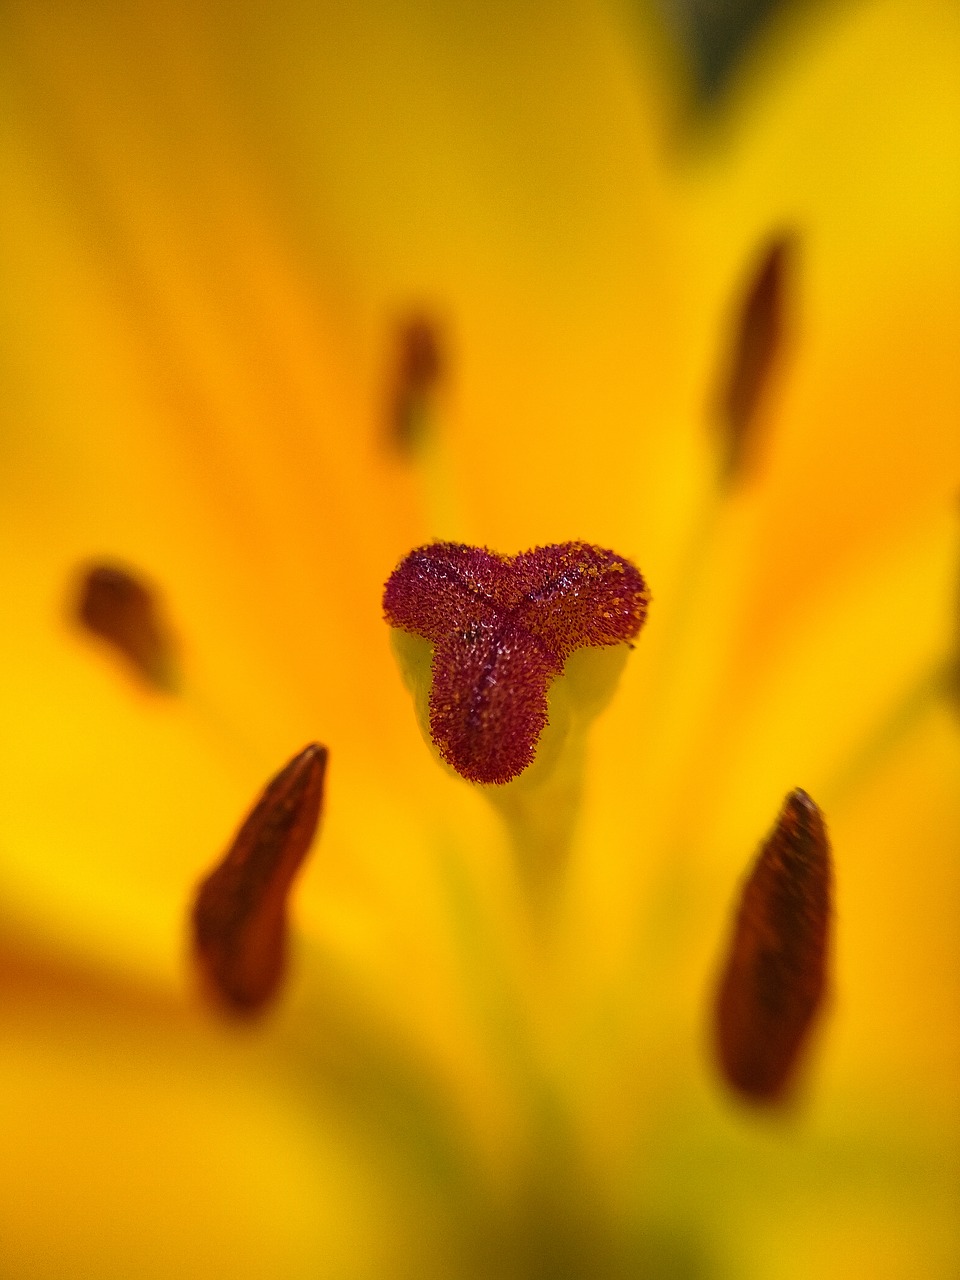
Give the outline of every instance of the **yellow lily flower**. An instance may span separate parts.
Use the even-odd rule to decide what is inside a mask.
[[[1,1272],[22,1277],[674,1277],[953,1277],[960,1261],[954,1199],[960,1165],[959,736],[949,690],[956,663],[958,222],[958,16],[947,0],[876,0],[793,19],[720,114],[690,128],[666,40],[651,14],[600,3],[491,7],[367,0],[360,6],[15,3],[2,17],[0,584],[3,593],[0,804]],[[653,603],[614,700],[592,728],[581,806],[548,927],[533,926],[507,826],[479,790],[444,772],[424,745],[381,618],[382,585],[404,555],[436,538],[513,552],[575,540],[614,550],[641,567]],[[710,1049],[709,1017],[741,879],[793,787],[813,795],[829,827],[837,885],[829,1003],[790,1105],[751,1108],[727,1088]],[[240,1022],[205,1003],[189,960],[193,897],[271,776],[313,740],[330,749],[321,834],[293,894],[291,965],[275,1005]],[[739,307],[770,242],[785,255],[785,343],[731,477],[715,417]],[[81,575],[94,563],[119,592],[113,564],[133,571],[178,657],[138,675],[75,619]]]

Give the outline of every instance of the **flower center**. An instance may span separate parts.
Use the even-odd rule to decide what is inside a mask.
[[[547,692],[571,654],[583,646],[602,647],[634,640],[644,622],[649,598],[643,576],[626,558],[579,541],[540,547],[512,557],[461,544],[439,542],[413,550],[400,564],[386,584],[383,601],[386,620],[394,627],[421,636],[433,645],[429,717],[431,737],[442,758],[467,780],[485,784],[504,784],[515,778],[532,763],[541,734],[547,723]]]

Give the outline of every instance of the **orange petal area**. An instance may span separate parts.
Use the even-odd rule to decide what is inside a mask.
[[[72,10],[53,25],[29,5],[13,17],[5,56],[16,58],[15,74],[4,76],[4,199],[0,201],[5,279],[0,331],[17,355],[4,407],[0,579],[6,604],[0,659],[11,676],[0,692],[0,714],[12,745],[0,788],[0,877],[11,910],[71,945],[177,973],[176,907],[275,760],[320,732],[335,736],[346,777],[376,771],[392,757],[388,784],[413,797],[429,768],[406,744],[416,741],[378,619],[378,595],[385,570],[417,537],[402,484],[381,454],[354,352],[343,350],[343,314],[303,283],[309,273],[260,183],[253,158],[231,131],[198,35],[185,25],[175,36],[164,11],[122,21]],[[179,700],[160,706],[137,695],[109,661],[61,623],[76,565],[91,555],[119,557],[152,580],[183,643],[184,683]],[[185,101],[193,122],[185,138],[174,124]]]
[[[795,284],[794,343],[773,394],[762,486],[743,506],[751,535],[737,604],[752,660],[736,671],[735,700],[756,661],[859,561],[902,537],[925,509],[952,501],[960,471],[960,375],[954,355],[960,320],[960,245],[956,233],[960,194],[960,94],[956,72],[960,43],[956,11],[938,3],[912,8],[888,1],[837,12],[823,38],[792,64],[745,88],[743,110],[762,101],[689,172],[693,236],[700,246],[706,327],[694,323],[705,376],[716,360],[714,327],[727,321],[743,271],[775,227],[794,226],[801,241]]]
[[[194,882],[249,796],[294,744],[319,736],[336,750],[341,790],[329,832],[335,840],[375,785],[387,804],[431,813],[432,765],[420,748],[377,613],[380,584],[397,557],[435,532],[420,507],[424,480],[382,450],[382,345],[398,296],[440,296],[456,322],[456,410],[442,426],[456,472],[450,505],[475,523],[512,510],[527,530],[569,536],[614,504],[635,506],[621,429],[640,407],[652,423],[673,344],[667,341],[669,255],[655,142],[635,102],[634,65],[602,14],[567,13],[545,49],[535,14],[476,44],[464,40],[462,13],[405,25],[382,13],[386,31],[423,64],[406,62],[333,7],[342,41],[253,7],[236,11],[227,43],[192,10],[172,22],[166,5],[127,16],[70,9],[56,18],[29,4],[11,16],[3,94],[4,199],[0,201],[4,279],[0,328],[15,355],[3,408],[5,465],[0,476],[0,579],[7,605],[0,660],[15,675],[0,692],[0,714],[17,738],[0,790],[0,875],[11,910],[74,947],[178,974],[175,922],[183,886]],[[183,646],[184,690],[176,705],[149,706],[76,637],[54,630],[74,566],[89,555],[119,557],[155,582]],[[370,189],[384,174],[366,159],[385,128],[388,155],[421,157],[392,175],[388,236]],[[417,115],[425,110],[484,139],[459,181],[470,150]],[[606,405],[593,447],[584,451],[578,429],[600,396]],[[510,488],[523,468],[532,486],[528,516]],[[502,139],[476,113],[487,106],[512,122]],[[451,66],[451,47],[484,73],[475,81]],[[641,429],[626,442],[627,461],[648,449]],[[305,57],[315,60],[309,77],[288,74]],[[639,173],[622,165],[625,153],[642,158]],[[556,447],[541,447],[550,422]]]
[[[960,741],[946,708],[935,709],[851,801],[830,815],[830,833],[836,857],[835,983],[824,1031],[814,1046],[813,1075],[781,1130],[704,1103],[698,1112],[686,1111],[691,1139],[685,1185],[692,1185],[707,1165],[715,1170],[711,1207],[733,1256],[749,1234],[752,1253],[775,1280],[820,1273],[837,1280],[861,1272],[892,1276],[947,1275],[956,1268],[957,1082],[960,1077],[960,1031],[955,1014],[960,996],[960,969],[956,923],[960,876],[955,853],[960,835]],[[718,941],[725,922],[717,918]]]
[[[294,913],[305,958],[288,1032],[319,1054],[326,1029],[303,993],[332,990],[348,1005],[365,997],[397,1044],[415,1043],[456,1102],[500,1198],[518,1204],[524,1158],[552,1165],[555,1116],[570,1116],[587,1188],[616,1207],[619,1223],[703,1234],[730,1270],[781,1280],[814,1275],[954,1273],[957,1085],[957,769],[955,724],[911,707],[954,633],[956,529],[946,518],[957,484],[957,23],[953,4],[877,2],[834,11],[782,58],[715,146],[666,162],[662,73],[637,59],[604,6],[531,7],[499,25],[465,6],[283,7],[238,4],[220,17],[188,5],[11,7],[0,52],[0,339],[5,357],[0,480],[0,716],[7,737],[0,780],[0,892],[10,929],[182,996],[185,898],[276,761],[318,735],[336,752],[322,867],[307,869]],[[380,1106],[360,1052],[339,1058],[302,1110],[272,1058],[166,1018],[155,1022],[31,992],[7,1010],[0,1095],[12,1102],[14,1160],[2,1160],[4,1239],[43,1276],[203,1273],[390,1275],[399,1220],[376,1196],[408,1178],[382,1149],[357,1171],[326,1121],[328,1099],[424,1133],[436,1100]],[[423,751],[378,618],[380,583],[401,554],[433,536],[515,547],[574,537],[620,548],[643,565],[658,604],[616,704],[598,726],[566,905],[550,966],[523,935],[504,840],[464,787],[454,792]],[[780,796],[800,778],[825,806],[838,862],[837,997],[828,1035],[813,1048],[814,1097],[776,1134],[731,1112],[707,1072],[703,1012],[733,881]],[[734,297],[758,246],[784,224],[803,236],[797,343],[770,395],[763,468],[725,510],[711,504],[716,470],[706,419]],[[77,563],[117,556],[156,582],[184,648],[184,691],[165,703],[138,692],[62,622],[66,588]],[[392,316],[412,298],[452,317],[449,390],[430,463],[419,470],[383,450],[383,350]],[[411,1274],[453,1274],[425,1243]]]
[[[311,1084],[311,1066],[286,1048],[220,1032],[163,998],[77,970],[69,974],[34,955],[30,969],[12,967],[6,954],[0,960],[3,1122],[0,1146],[0,1226],[6,1258],[16,1258],[18,1276],[88,1276],[103,1280],[227,1274],[249,1280],[269,1275],[335,1277],[414,1276],[444,1248],[432,1235],[413,1182],[385,1183],[370,1132],[359,1138]]]

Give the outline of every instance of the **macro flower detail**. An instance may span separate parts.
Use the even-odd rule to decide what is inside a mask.
[[[200,885],[192,914],[194,954],[209,994],[230,1012],[246,1014],[260,1010],[277,991],[286,962],[287,900],[295,877],[308,852],[316,832],[322,804],[327,758],[326,748],[312,743],[297,755],[271,780],[238,832],[224,858]]]
[[[410,315],[399,325],[396,337],[395,365],[388,407],[389,434],[393,448],[402,456],[413,456],[421,444],[430,414],[431,402],[445,371],[445,356],[440,328],[428,315],[417,312]]]
[[[721,1067],[730,1086],[755,1103],[779,1100],[788,1088],[823,1001],[827,984],[832,878],[830,848],[821,812],[804,790],[791,791],[745,885],[716,1004],[716,1043]]]
[[[960,733],[941,678],[956,652],[960,139],[957,6],[950,0],[785,5],[718,95],[693,86],[668,35],[708,8],[756,12],[758,3],[367,4],[91,5],[12,0],[3,18],[0,130],[0,572],[3,584],[0,807],[0,1270],[31,1280],[264,1280],[850,1280],[952,1280],[960,1274],[956,1205],[960,1143]],[[529,766],[505,785],[467,784],[432,742],[431,665],[447,642],[383,623],[383,583],[413,548],[545,548],[570,538],[631,557],[655,596],[640,638],[571,652],[523,632],[514,646],[538,656],[548,718]],[[785,800],[800,783],[825,815],[837,883],[822,955],[799,893],[824,887],[768,866],[735,922],[752,864]],[[495,675],[505,674],[496,599],[424,580],[403,597],[443,632],[454,604]],[[125,625],[127,601],[158,624],[179,678],[161,691]],[[268,782],[306,743],[329,748],[317,854],[292,867],[322,751]],[[791,1039],[820,964],[825,988],[791,1058]],[[462,551],[499,580],[502,556]]]
[[[177,682],[176,647],[153,588],[131,571],[117,564],[96,562],[83,571],[74,609],[77,622],[86,630],[108,644],[127,664],[145,684],[161,692],[173,692]]]
[[[717,407],[724,452],[723,463],[728,480],[738,479],[747,474],[756,461],[758,431],[771,384],[783,359],[785,347],[790,336],[791,307],[798,252],[796,234],[784,232],[769,239],[753,269],[732,332],[733,340]]]
[[[394,627],[417,634],[434,645],[429,707],[431,736],[443,759],[467,780],[485,784],[503,784],[518,776],[532,763],[540,736],[548,721],[547,690],[573,652],[583,646],[604,647],[634,640],[645,620],[649,595],[642,575],[626,558],[582,542],[567,542],[507,556],[457,543],[437,543],[417,548],[403,560],[386,584],[383,600],[385,619]]]

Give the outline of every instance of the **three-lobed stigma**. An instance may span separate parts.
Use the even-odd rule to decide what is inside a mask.
[[[649,597],[643,577],[629,559],[580,541],[555,544],[508,556],[458,543],[438,542],[417,548],[404,558],[386,584],[382,603],[388,624],[420,636],[433,644],[432,679],[429,707],[431,737],[442,758],[467,780],[484,784],[503,784],[516,777],[531,764],[548,717],[547,695],[550,684],[562,673],[567,658],[582,646],[608,646],[634,640],[644,623]]]

